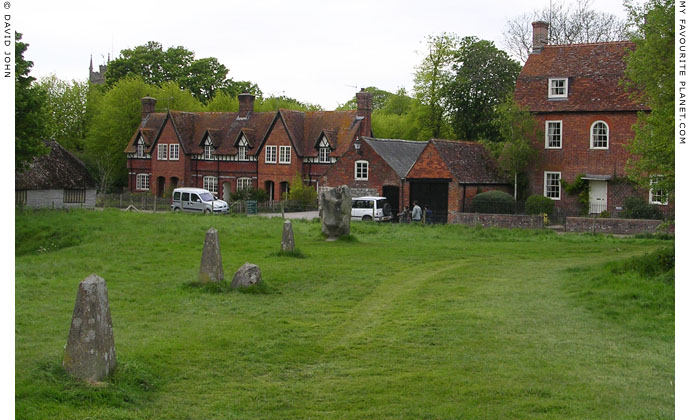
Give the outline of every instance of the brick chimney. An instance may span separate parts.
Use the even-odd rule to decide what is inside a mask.
[[[244,119],[248,118],[249,114],[253,112],[254,106],[255,96],[249,93],[245,92],[238,95],[239,107],[239,113],[238,118],[242,118]]]
[[[532,53],[540,53],[543,48],[543,46],[548,44],[548,35],[549,23],[542,21],[537,21],[532,23],[533,31],[533,49]]]
[[[372,111],[373,93],[366,92],[362,87],[361,91],[356,93],[357,107],[357,117],[363,117],[360,127],[359,135],[368,137],[372,135],[371,128],[371,117]]]
[[[156,99],[151,97],[144,97],[141,99],[142,107],[142,120],[146,118],[150,113],[154,113],[155,111]]]

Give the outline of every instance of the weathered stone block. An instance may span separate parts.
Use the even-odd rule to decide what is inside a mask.
[[[292,224],[290,220],[285,220],[283,227],[281,245],[281,250],[285,252],[293,252],[295,248],[295,244],[294,235],[292,227]]]
[[[326,191],[322,191],[319,197],[319,205],[320,217],[322,221],[322,231],[327,237],[327,241],[333,241],[344,235],[350,234],[350,225],[352,201],[350,190],[348,186],[344,185]]]
[[[231,288],[248,287],[262,282],[261,272],[258,266],[247,262],[238,269],[234,276],[233,280],[231,284]]]
[[[116,368],[116,359],[114,338],[106,284],[104,279],[96,275],[92,274],[80,283],[76,300],[67,343],[63,360],[63,366],[70,375],[88,382],[95,383],[104,379]]]
[[[218,235],[218,231],[214,228],[210,228],[206,234],[200,269],[198,279],[200,283],[216,282],[220,282],[224,280],[224,275]]]

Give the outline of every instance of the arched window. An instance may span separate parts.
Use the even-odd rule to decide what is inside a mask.
[[[597,121],[592,124],[590,134],[590,149],[609,149],[609,128],[607,124],[603,121]]]

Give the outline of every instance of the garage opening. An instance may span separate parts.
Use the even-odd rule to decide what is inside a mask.
[[[388,203],[390,204],[393,216],[396,216],[400,211],[399,201],[400,193],[400,188],[397,186],[383,186],[383,196],[386,197]]]
[[[410,180],[410,201],[409,205],[411,210],[415,199],[424,210],[425,207],[431,210],[431,223],[446,223],[448,215],[448,192],[449,180],[439,180],[429,181],[431,180],[418,181]]]

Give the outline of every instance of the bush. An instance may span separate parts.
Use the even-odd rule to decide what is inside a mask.
[[[514,214],[515,202],[512,196],[502,191],[493,190],[478,194],[474,197],[470,205],[470,211],[478,213],[509,214]]]
[[[548,215],[552,214],[554,207],[554,201],[551,199],[542,195],[532,195],[526,200],[525,207],[525,212],[528,214],[546,214]]]
[[[269,200],[268,193],[263,190],[255,188],[249,189],[243,189],[229,195],[232,201],[239,201],[254,200],[258,202],[265,202]]]
[[[638,219],[653,219],[660,220],[663,218],[663,214],[657,206],[649,203],[643,198],[636,196],[630,196],[624,200],[624,209],[621,215],[623,218]]]

